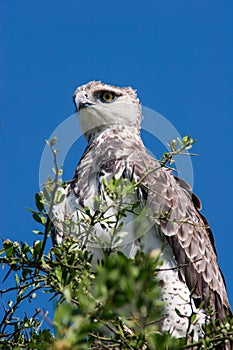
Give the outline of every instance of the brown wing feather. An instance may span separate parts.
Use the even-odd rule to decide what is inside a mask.
[[[206,219],[199,211],[201,208],[201,203],[197,196],[192,193],[189,185],[183,180],[177,178],[168,170],[159,166],[159,162],[152,158],[148,154],[144,154],[142,159],[138,158],[134,160],[134,171],[139,178],[143,176],[144,178],[142,185],[148,189],[148,205],[152,213],[157,213],[156,221],[161,227],[162,231],[173,250],[177,263],[183,266],[179,268],[180,278],[185,280],[190,290],[194,290],[194,296],[205,301],[205,307],[210,306],[212,307],[220,321],[224,319],[226,315],[226,311],[230,309],[226,291],[224,278],[218,264],[217,255],[213,235]],[[154,172],[149,170],[148,174],[145,178],[145,169],[142,173],[142,164],[146,164],[148,169],[155,169]],[[162,214],[168,212],[166,220]]]

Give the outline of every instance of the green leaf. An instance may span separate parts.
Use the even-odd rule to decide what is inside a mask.
[[[91,216],[91,212],[89,208],[90,207],[84,206],[84,210],[87,215],[90,216]]]
[[[38,212],[28,207],[26,207],[26,210],[30,211],[29,212],[38,214]]]
[[[55,270],[55,274],[59,282],[62,282],[62,271],[60,267]]]
[[[15,274],[15,278],[16,284],[19,284],[20,282],[18,274]]]
[[[187,316],[182,314],[176,307],[175,310],[175,311],[179,317],[183,318],[187,318]]]
[[[138,201],[135,201],[132,207],[132,209],[133,209],[137,208],[140,204],[141,203],[140,200],[136,200]]]
[[[188,142],[189,138],[188,134],[187,136],[186,134],[183,138],[183,142],[186,143]]]
[[[191,317],[191,323],[194,323],[197,317],[197,314],[195,313],[193,313]]]
[[[94,211],[99,211],[100,209],[100,201],[98,197],[94,197]]]
[[[34,254],[36,255],[40,253],[43,246],[43,241],[40,241],[38,240],[34,242],[33,246],[34,250]]]
[[[47,220],[48,219],[44,216],[41,216],[41,222],[44,226],[46,224]]]
[[[57,189],[55,193],[54,200],[54,204],[58,204],[62,203],[65,199],[66,198],[66,194],[61,189]]]
[[[38,213],[34,212],[33,215],[34,220],[37,222],[42,224],[42,219],[39,215]]]
[[[47,191],[49,190],[45,187],[44,186],[43,192],[45,199],[49,202],[50,201],[50,197],[51,197],[50,191]]]
[[[42,202],[40,201],[42,200],[40,194],[38,193],[36,193],[35,198],[35,202],[37,207],[40,212],[42,212],[44,210],[44,206]]]
[[[56,144],[57,140],[57,137],[55,137],[51,138],[51,140],[49,141],[49,145],[52,147]]]
[[[37,235],[44,235],[44,233],[38,230],[32,230],[33,233]]]

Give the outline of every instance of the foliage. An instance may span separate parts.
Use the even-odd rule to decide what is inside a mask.
[[[61,245],[49,248],[47,239],[51,233],[51,211],[54,203],[59,204],[65,199],[62,190],[65,186],[60,179],[62,173],[56,162],[55,138],[49,144],[54,156],[54,179],[48,178],[43,191],[35,195],[36,210],[30,210],[35,221],[42,225],[43,229],[34,231],[37,237],[41,236],[43,240],[36,240],[32,246],[24,242],[13,242],[9,239],[5,240],[0,251],[0,260],[2,268],[10,267],[3,280],[14,274],[14,286],[0,291],[7,303],[3,303],[4,312],[0,322],[0,344],[2,350],[15,349],[75,350],[80,349],[171,349],[215,349],[220,344],[224,344],[225,340],[233,337],[233,322],[230,318],[220,326],[210,319],[206,327],[206,334],[196,345],[187,334],[186,339],[174,339],[169,333],[161,332],[159,326],[164,304],[160,300],[160,283],[155,276],[161,265],[159,255],[153,252],[149,254],[137,253],[134,259],[129,259],[124,255],[114,249],[106,250],[104,262],[100,263],[94,268],[92,254],[86,249],[80,249],[80,242],[74,237],[66,235]],[[122,183],[115,180],[105,184],[107,190],[115,203],[121,204],[118,208],[117,223],[126,215],[127,210],[135,212],[139,203],[123,204],[122,199]],[[47,317],[47,313],[39,309],[32,310],[31,315],[22,312],[25,304],[33,306],[33,301],[41,296],[40,292],[50,295],[50,299],[55,301],[55,312],[52,324]],[[164,154],[161,160],[161,166],[171,165],[173,155],[182,153],[191,147],[194,141],[190,137],[185,137],[181,140],[175,140],[170,144],[171,152]],[[100,214],[105,208],[96,200],[94,213],[85,207],[85,216],[89,224],[101,223],[103,229],[108,223]],[[124,194],[129,199],[129,194],[135,184],[124,184]],[[115,230],[117,225],[112,225]],[[194,321],[196,315],[192,315]]]

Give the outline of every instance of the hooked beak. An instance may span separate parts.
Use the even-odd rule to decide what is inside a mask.
[[[76,108],[78,112],[82,109],[89,107],[92,105],[96,104],[88,99],[86,95],[83,91],[79,91],[75,96],[74,94],[74,101]]]

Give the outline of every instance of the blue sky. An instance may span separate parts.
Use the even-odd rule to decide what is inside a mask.
[[[76,87],[94,79],[120,86],[132,86],[136,89],[143,104],[159,112],[173,124],[181,135],[190,134],[198,141],[193,150],[200,155],[193,160],[194,176],[194,191],[202,200],[204,213],[208,219],[214,233],[220,264],[225,275],[230,299],[233,305],[232,220],[232,190],[233,108],[233,5],[232,1],[201,0],[109,1],[60,1],[12,0],[0,2],[1,11],[0,20],[0,71],[1,75],[0,130],[1,184],[1,237],[32,243],[35,238],[32,233],[35,225],[25,207],[34,207],[34,194],[39,188],[39,166],[45,141],[59,124],[73,113],[72,95]],[[78,161],[84,146],[83,141],[67,159],[65,165],[65,175],[69,180]],[[152,150],[159,157],[162,153]]]

